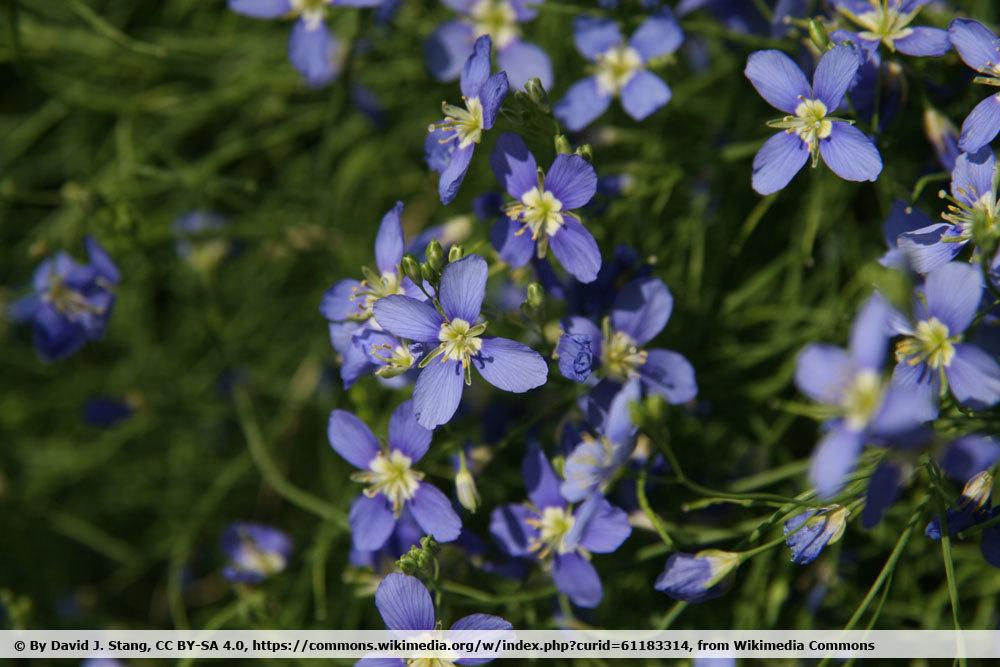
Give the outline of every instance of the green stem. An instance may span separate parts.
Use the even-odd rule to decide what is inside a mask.
[[[510,603],[524,602],[549,597],[557,592],[554,585],[547,586],[536,590],[518,592],[506,595],[498,595],[477,589],[455,582],[446,580],[440,583],[440,589],[445,592],[463,596],[483,604],[498,606]]]
[[[945,499],[939,488],[937,495],[941,537],[940,541],[942,552],[954,627],[957,632],[962,629],[960,621],[960,607],[951,548],[951,538],[949,530]],[[966,666],[966,660],[963,655],[957,658],[958,665]],[[960,642],[959,651],[963,648]]]
[[[647,471],[643,468],[639,474],[636,484],[637,492],[637,497],[640,507],[651,523],[663,542],[670,551],[676,549],[674,541],[670,536],[661,517],[654,511],[649,503],[646,493],[646,485]]]

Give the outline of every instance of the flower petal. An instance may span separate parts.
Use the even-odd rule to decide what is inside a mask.
[[[525,226],[504,216],[495,223],[491,230],[491,241],[494,248],[498,253],[501,259],[513,268],[521,267],[527,264],[534,253],[536,246],[529,233],[518,233]]]
[[[921,210],[913,207],[901,200],[896,200],[893,204],[888,217],[883,225],[884,240],[889,247],[896,247],[898,238],[902,233],[913,232],[933,224],[931,218]]]
[[[605,112],[611,103],[612,96],[602,91],[598,85],[595,77],[588,77],[575,82],[554,107],[554,112],[557,118],[571,131],[580,131]]]
[[[774,107],[787,113],[794,113],[802,98],[812,98],[809,84],[801,69],[785,54],[776,50],[764,50],[751,53],[746,63],[745,74],[762,97]]]
[[[672,92],[668,85],[658,76],[645,70],[636,73],[621,91],[621,100],[623,108],[630,117],[637,121],[641,121],[668,103],[672,96]]]
[[[822,344],[811,344],[802,350],[798,357],[795,376],[795,384],[801,392],[819,403],[830,405],[839,405],[852,378],[852,371],[850,358],[846,350],[834,346]]]
[[[536,445],[532,445],[526,455],[522,465],[522,473],[528,493],[529,498],[536,507],[542,509],[546,507],[562,507],[566,504],[559,490],[560,482],[544,452]]]
[[[888,509],[893,505],[900,494],[903,471],[899,465],[891,461],[883,460],[876,468],[870,479],[866,495],[866,500],[861,519],[862,526],[867,529],[871,529],[879,523]]]
[[[431,484],[422,482],[413,497],[406,505],[419,525],[426,533],[432,535],[436,541],[444,543],[456,540],[461,532],[461,519],[455,511],[449,499],[441,491]]]
[[[426,454],[432,439],[432,431],[423,427],[417,422],[413,412],[413,401],[406,401],[397,407],[390,418],[388,434],[388,443],[391,449],[398,450],[410,458],[412,463],[416,463]]]
[[[1000,131],[1000,95],[994,94],[984,99],[973,108],[963,123],[959,140],[959,148],[966,153],[974,153],[990,144]]]
[[[379,453],[379,443],[367,425],[356,416],[343,410],[332,410],[328,422],[328,440],[335,451],[353,466],[360,469],[367,469],[371,461]]]
[[[820,497],[829,498],[839,491],[846,477],[853,469],[863,444],[861,433],[837,425],[827,433],[814,450],[809,473],[810,480],[814,485]]]
[[[1000,403],[1000,366],[994,358],[977,346],[969,344],[956,344],[955,355],[950,364],[946,369],[946,375],[951,392],[961,404],[975,410],[984,409]]]
[[[456,147],[451,153],[447,165],[441,173],[438,187],[440,203],[447,205],[452,202],[456,196],[467,172],[473,155],[476,144],[472,143],[463,148]]]
[[[624,42],[616,21],[584,15],[577,15],[573,22],[574,42],[579,52],[588,59],[593,60],[599,55]]]
[[[578,209],[590,202],[597,190],[597,177],[593,166],[583,158],[578,155],[558,154],[544,178],[545,189],[549,191],[562,203],[563,211]]]
[[[511,623],[498,616],[480,613],[463,617],[456,621],[449,630],[456,631],[464,631],[469,634],[463,635],[463,640],[468,641],[477,637],[468,631],[480,630],[493,631],[511,630],[513,627]],[[489,657],[473,658],[474,657],[460,658],[454,661],[456,665],[480,665],[490,662],[495,658],[497,654],[489,654]]]
[[[435,611],[430,594],[422,582],[415,577],[398,573],[393,573],[386,576],[379,585],[375,595],[376,606],[387,627],[392,630],[432,630],[435,626]]]
[[[991,437],[987,437],[976,434],[971,434],[959,438],[950,443],[940,457],[939,463],[943,471],[951,478],[959,484],[963,484],[979,473],[992,467],[1000,458],[1000,442]]]
[[[952,225],[947,223],[938,223],[910,232],[904,232],[897,237],[896,242],[898,247],[905,257],[906,262],[913,271],[923,274],[928,273],[950,262],[965,246],[965,242],[954,242],[942,240],[947,236],[951,236],[954,229]]]
[[[381,273],[396,271],[404,253],[404,242],[401,218],[403,207],[402,202],[397,202],[395,206],[383,216],[375,242],[376,263]]]
[[[875,181],[881,172],[883,164],[878,150],[870,138],[855,127],[845,122],[834,122],[829,137],[820,141],[820,152],[826,165],[843,179],[851,181]]]
[[[301,18],[294,24],[289,43],[289,58],[294,67],[299,71],[310,87],[321,87],[332,81],[339,73],[339,43],[332,35],[324,22],[311,24]]]
[[[649,349],[646,362],[638,369],[643,383],[648,391],[663,396],[670,404],[682,404],[694,399],[697,394],[697,386],[694,370],[689,361],[682,355],[673,351],[662,349]]]
[[[625,333],[641,347],[654,338],[665,327],[672,313],[673,299],[668,287],[662,280],[652,277],[643,277],[632,281],[624,286],[617,295],[611,315],[612,329]]]
[[[550,239],[550,248],[565,270],[582,283],[589,283],[596,280],[602,261],[599,249],[595,240],[591,234],[580,222],[573,218],[565,217],[563,226]]]
[[[546,381],[548,369],[546,362],[539,354],[524,344],[505,338],[483,338],[481,352],[472,359],[475,367],[485,380],[494,386],[506,391],[521,393],[543,385]]]
[[[490,74],[492,41],[488,35],[483,35],[477,38],[473,46],[473,51],[463,66],[460,78],[460,87],[463,97],[468,98],[479,97],[480,91]]]
[[[965,263],[956,262],[945,265],[929,273],[926,278],[924,291],[929,315],[934,316],[948,327],[950,336],[954,336],[964,332],[975,318],[985,285],[980,268]]]
[[[950,51],[952,46],[948,31],[936,28],[926,27],[913,27],[910,34],[894,42],[896,49],[900,52],[908,55],[922,57],[937,57],[945,55]]]
[[[581,383],[585,382],[590,375],[594,364],[593,343],[591,336],[576,334],[562,334],[557,345],[558,364],[561,374],[568,379]]]
[[[425,61],[429,70],[436,80],[443,82],[453,80],[459,77],[464,65],[472,52],[472,48],[475,36],[472,27],[464,21],[454,20],[443,23],[436,28],[424,44]]]
[[[608,408],[600,425],[601,433],[613,443],[626,443],[632,438],[636,431],[636,426],[632,421],[630,409],[630,404],[641,399],[641,390],[640,383],[634,380],[630,380],[615,394]]]
[[[255,18],[264,19],[271,19],[280,18],[291,12],[292,8],[291,4],[291,0],[228,0],[228,5],[229,9],[239,14]]]
[[[506,554],[512,557],[521,557],[530,555],[532,542],[538,537],[538,530],[527,523],[528,519],[536,516],[529,508],[520,504],[508,504],[495,508],[491,514],[490,527],[491,534]]]
[[[439,298],[443,309],[449,319],[462,319],[471,324],[478,319],[485,294],[488,271],[487,262],[480,255],[471,254],[455,262],[449,263],[443,270],[440,283]]]
[[[566,540],[573,539],[584,548],[593,553],[613,553],[628,538],[631,532],[628,516],[624,510],[611,504],[598,492],[588,497],[575,511],[575,522],[570,536]]]
[[[353,540],[353,546],[360,551],[374,551],[380,549],[389,538],[396,524],[396,519],[388,502],[384,496],[380,495],[370,498],[363,494],[357,497],[350,509],[348,520],[352,530]]]
[[[817,98],[827,106],[827,113],[831,114],[839,108],[845,94],[853,81],[861,64],[861,60],[857,50],[851,46],[841,45],[829,50],[822,56],[814,74],[813,89],[813,97]]]
[[[434,360],[419,373],[413,395],[414,413],[419,423],[426,428],[432,429],[449,421],[456,411],[461,400],[464,384],[464,374],[461,364],[456,361],[440,361]]]
[[[431,304],[403,295],[390,295],[376,301],[373,307],[375,319],[381,327],[399,338],[437,344],[441,326],[444,320]]]
[[[755,156],[753,164],[752,187],[758,194],[767,195],[777,192],[785,187],[806,163],[809,157],[809,151],[805,143],[794,133],[779,132],[767,140]]]
[[[1000,47],[1000,40],[993,32],[977,21],[964,18],[959,18],[952,21],[948,30],[951,42],[964,62],[971,68],[983,73],[990,73],[992,65],[999,64],[997,54]]]
[[[501,71],[489,77],[482,87],[479,94],[483,109],[483,129],[490,130],[494,125],[498,113],[509,90],[508,76],[506,72]]]
[[[647,62],[655,58],[672,53],[678,49],[684,40],[684,34],[679,24],[668,7],[664,6],[658,14],[652,15],[644,21],[631,37],[628,44],[642,56],[643,61]]]
[[[912,365],[904,360],[897,363],[893,371],[892,382],[894,387],[911,393],[919,397],[919,401],[913,406],[923,408],[927,411],[914,414],[914,418],[920,421],[929,421],[938,417],[937,398],[940,392],[940,377],[938,371],[933,371],[924,363]]]
[[[573,552],[565,554],[557,554],[553,561],[552,576],[558,590],[568,596],[575,605],[585,608],[594,608],[599,604],[603,596],[603,592],[600,579],[592,564],[578,553]]]
[[[851,358],[856,366],[863,369],[879,370],[883,367],[888,340],[890,321],[892,311],[888,305],[877,292],[869,298],[862,306],[858,313],[852,326],[849,350]]]
[[[951,191],[953,196],[960,201],[970,206],[974,206],[984,197],[993,192],[993,182],[996,171],[996,162],[994,154],[987,146],[975,153],[964,153],[957,158],[955,167],[952,172]]]
[[[503,133],[498,140],[490,158],[490,164],[497,179],[512,198],[520,200],[523,194],[537,186],[537,164],[533,156],[520,136],[512,133]]]
[[[546,90],[551,89],[554,80],[552,64],[546,52],[540,46],[519,40],[515,40],[499,51],[498,56],[499,67],[506,72],[512,86],[516,89],[522,89],[530,79],[537,77]]]

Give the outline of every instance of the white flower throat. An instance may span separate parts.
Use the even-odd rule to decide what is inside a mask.
[[[946,210],[941,214],[941,218],[955,226],[959,233],[953,236],[942,236],[942,242],[959,242],[972,239],[977,233],[986,234],[995,232],[1000,226],[1000,203],[997,199],[995,190],[979,193],[970,184],[958,185],[955,189],[961,199],[942,191],[938,195],[947,202]],[[971,205],[963,200],[972,200]]]
[[[919,6],[911,12],[901,12],[899,8],[900,3],[896,0],[870,0],[871,9],[856,15],[842,4],[838,6],[838,10],[850,20],[863,29],[858,34],[861,39],[872,41],[881,41],[888,49],[895,50],[895,41],[909,36],[913,33],[913,29],[908,27],[920,10]]]
[[[595,76],[599,90],[604,94],[613,96],[618,95],[621,91],[643,67],[642,57],[635,49],[627,45],[621,45],[612,48],[598,55],[595,59]]]
[[[471,361],[474,356],[478,355],[482,347],[482,334],[486,331],[488,323],[484,322],[474,325],[461,318],[454,318],[441,324],[438,335],[439,345],[418,364],[421,368],[426,367],[434,358],[441,357],[441,362],[459,362],[463,368],[466,384],[471,384]]]
[[[363,320],[371,317],[373,304],[380,299],[390,295],[406,293],[402,286],[402,281],[398,267],[380,274],[366,267],[362,267],[362,272],[365,277],[359,284],[352,289],[350,300],[357,302],[358,312],[350,318]]]
[[[465,148],[471,145],[480,143],[484,129],[484,110],[479,97],[463,98],[465,107],[442,103],[442,110],[446,119],[429,126],[428,131],[433,132],[439,130],[446,132],[446,136],[441,139],[440,143],[449,143],[457,140],[459,148]]]
[[[291,0],[292,14],[301,16],[310,29],[314,29],[326,18],[329,2],[329,0]]]
[[[551,554],[562,555],[576,550],[575,545],[570,545],[567,539],[575,523],[575,517],[566,508],[550,506],[543,509],[540,517],[526,519],[526,523],[539,531],[539,536],[530,544],[530,549],[537,552],[538,558],[544,558]]]
[[[498,49],[503,49],[519,37],[520,31],[517,20],[517,13],[510,0],[478,0],[469,11],[469,16],[476,36],[489,35]]]
[[[412,459],[394,448],[387,453],[381,451],[370,461],[368,470],[356,472],[352,476],[352,480],[364,483],[369,486],[364,491],[365,495],[372,498],[380,494],[392,503],[394,515],[399,516],[406,501],[413,498],[424,476],[423,473],[411,469]]]
[[[897,361],[905,361],[911,366],[924,363],[934,370],[949,367],[955,355],[954,343],[960,338],[951,336],[948,327],[935,317],[918,322],[913,336],[908,337],[898,343],[896,347],[896,353]]]
[[[613,331],[610,319],[606,317],[602,322],[603,342],[601,352],[601,363],[607,375],[614,379],[624,381],[639,376],[638,369],[644,365],[648,358],[648,352],[639,348],[636,342],[626,333],[619,331]]]
[[[838,117],[828,116],[829,111],[825,103],[818,99],[812,99],[801,97],[794,114],[766,123],[769,127],[781,129],[790,134],[796,134],[807,147],[811,154],[814,167],[819,157],[819,142],[832,134],[833,122],[852,122]]]
[[[856,430],[864,428],[870,421],[881,404],[883,395],[883,384],[880,376],[876,371],[866,369],[858,372],[854,377],[845,391],[841,406],[846,424],[850,428]]]
[[[550,191],[545,188],[543,171],[539,168],[536,185],[522,194],[519,201],[509,203],[504,207],[508,218],[524,225],[515,234],[520,235],[530,230],[532,240],[538,241],[537,254],[540,259],[545,257],[549,238],[553,236],[565,225],[567,216],[575,219],[579,219],[575,213],[565,210],[562,202]]]

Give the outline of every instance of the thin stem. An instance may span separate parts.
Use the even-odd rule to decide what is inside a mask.
[[[462,596],[474,600],[479,603],[488,605],[499,606],[510,603],[523,602],[549,597],[557,592],[554,585],[547,586],[537,590],[518,592],[506,595],[498,595],[477,589],[455,582],[446,580],[439,583],[442,591]]]
[[[649,503],[646,493],[646,483],[647,473],[645,469],[641,469],[636,484],[638,502],[642,510],[647,517],[662,540],[669,550],[675,549],[675,543],[668,532],[661,517],[654,511]]]
[[[951,540],[944,497],[940,488],[936,486],[937,492],[938,508],[941,531],[941,544],[954,627],[956,631],[961,631],[960,614],[960,607],[951,548]],[[957,658],[958,665],[966,666],[966,660],[963,655]],[[961,643],[959,643],[959,651],[963,648]],[[962,640],[959,635],[959,642]]]

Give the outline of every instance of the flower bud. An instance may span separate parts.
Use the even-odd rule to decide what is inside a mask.
[[[544,297],[544,291],[541,285],[536,282],[532,282],[527,286],[526,302],[531,308],[538,309],[543,307],[545,302]]]
[[[827,545],[835,543],[841,538],[845,529],[849,510],[839,505],[832,505],[818,510],[811,509],[797,515],[786,522],[784,528],[786,543],[792,551],[791,562],[802,565],[807,564],[816,559]]]
[[[663,571],[657,579],[654,588],[676,599],[696,603],[717,597],[725,591],[730,581],[729,577],[741,563],[739,554],[720,550],[710,549],[693,554],[683,553],[673,554],[668,560]]]
[[[468,467],[464,451],[460,451],[459,456],[459,466],[455,478],[456,493],[460,504],[470,512],[474,513],[479,506],[480,500],[474,477]]]
[[[573,149],[568,139],[564,134],[560,134],[555,137],[554,143],[556,152],[559,154],[573,154]]]
[[[591,145],[589,144],[583,144],[577,147],[575,153],[586,160],[588,162],[593,163],[593,153]]]
[[[435,240],[431,240],[428,244],[425,251],[426,259],[426,263],[436,272],[440,272],[444,265],[444,254],[443,249],[439,241]]]
[[[538,77],[533,77],[524,86],[530,100],[542,111],[547,114],[551,112],[551,108],[546,90]]]
[[[402,259],[401,264],[402,270],[405,276],[415,283],[420,283],[421,279],[420,264],[410,255],[405,255]]]
[[[825,52],[832,48],[833,45],[827,33],[826,29],[819,20],[814,18],[809,21],[808,28],[808,32],[810,39],[820,52]]]
[[[450,247],[448,255],[448,263],[459,261],[464,255],[464,250],[461,244],[455,244]]]

